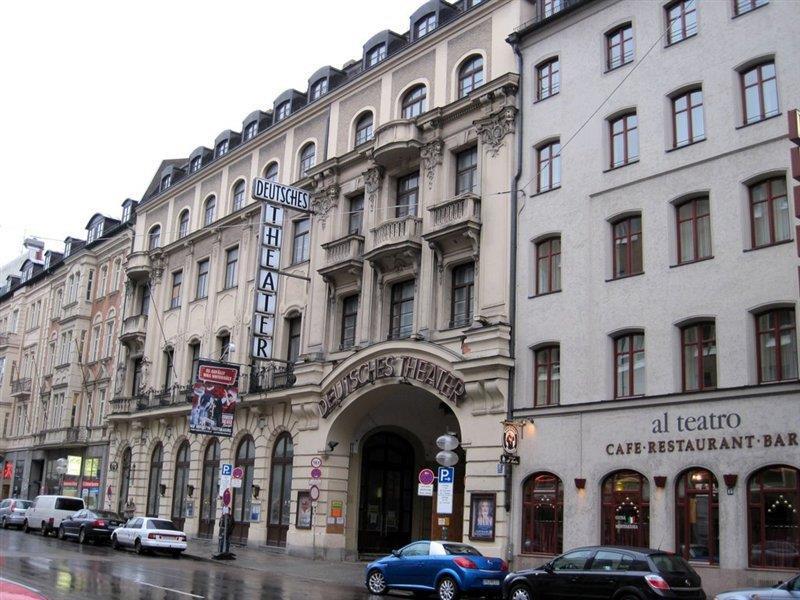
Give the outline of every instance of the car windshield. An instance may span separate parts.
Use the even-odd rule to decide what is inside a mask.
[[[445,552],[449,555],[461,555],[482,556],[480,552],[473,547],[463,544],[447,543],[443,545]]]
[[[32,502],[27,500],[14,500],[13,503],[14,501],[15,508],[27,508],[31,506]]]
[[[154,519],[147,522],[147,529],[156,529],[174,531],[179,531],[171,521],[158,519]]]
[[[650,556],[658,571],[664,573],[687,573],[691,570],[687,562],[681,557],[670,554],[656,554]]]

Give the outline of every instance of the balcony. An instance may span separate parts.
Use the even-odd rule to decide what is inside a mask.
[[[120,335],[120,341],[124,344],[134,346],[139,345],[143,345],[145,339],[147,322],[147,315],[133,315],[125,318],[122,325],[122,329]]]
[[[126,274],[128,278],[134,281],[142,281],[149,278],[152,270],[151,260],[148,251],[132,252],[128,257],[125,266]]]
[[[421,140],[421,132],[413,120],[400,119],[386,123],[375,130],[373,146],[370,152],[371,158],[379,165],[388,166],[419,158],[420,149],[423,144]]]
[[[8,332],[0,333],[0,353],[8,349],[15,349],[19,347],[19,335],[16,333]]]
[[[431,214],[431,229],[422,237],[428,242],[436,245],[443,254],[460,250],[471,247],[477,253],[481,224],[481,201],[479,197],[468,192],[446,201],[435,204],[428,209]]]
[[[250,375],[242,375],[241,378],[245,381],[241,381],[240,390],[247,390],[247,394],[259,394],[276,390],[289,388],[293,386],[296,380],[291,363],[270,363],[265,366],[251,371]]]
[[[371,230],[372,238],[372,249],[365,254],[364,258],[370,261],[378,270],[385,271],[396,267],[409,266],[419,259],[421,248],[421,240],[422,220],[413,215],[388,220]]]
[[[47,429],[36,434],[34,438],[34,442],[36,446],[70,446],[81,445],[87,443],[89,435],[87,427],[62,427],[58,428]]]
[[[191,398],[191,385],[185,386],[175,386],[169,389],[148,392],[129,397],[114,397],[110,403],[110,416],[130,415],[137,413],[173,407],[184,408],[188,409]]]
[[[363,268],[364,236],[352,234],[339,239],[322,245],[325,252],[325,266],[317,270],[326,280],[330,279],[339,284],[360,279]]]
[[[29,397],[31,393],[32,386],[32,382],[31,378],[22,378],[11,381],[11,395],[18,398]]]
[[[59,320],[63,323],[73,319],[83,318],[86,319],[91,319],[91,310],[92,306],[91,303],[78,300],[64,306],[59,316]]]

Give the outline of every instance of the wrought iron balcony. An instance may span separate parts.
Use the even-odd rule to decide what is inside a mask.
[[[360,279],[363,267],[364,237],[360,235],[351,234],[337,240],[322,245],[326,255],[325,266],[317,270],[323,277],[333,279],[340,283],[346,280]]]
[[[272,362],[262,367],[251,369],[251,373],[247,376],[243,375],[242,378],[248,377],[248,381],[244,382],[240,387],[241,390],[247,390],[247,394],[259,394],[274,390],[285,389],[293,386],[296,380],[293,370],[293,364]]]

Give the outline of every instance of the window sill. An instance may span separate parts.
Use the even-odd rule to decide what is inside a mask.
[[[640,272],[631,274],[614,277],[605,280],[606,283],[611,282],[628,279],[644,275],[644,271]]]
[[[800,379],[796,378],[789,378],[787,379],[782,379],[766,381],[759,381],[758,384],[759,386],[764,385],[785,384],[788,383],[795,383],[800,382]]]
[[[614,67],[607,67],[603,74],[608,74],[619,70],[626,66],[631,65],[635,62],[632,58],[631,60]]]
[[[292,268],[308,264],[310,261],[310,259],[306,259],[304,260],[290,263],[288,267],[288,268]]]
[[[535,294],[532,294],[528,295],[528,299],[534,299],[561,293],[562,289],[557,289],[559,290],[555,290],[547,292],[543,292]]]
[[[706,257],[689,261],[685,261],[678,263],[670,265],[669,269],[690,265],[707,261],[711,260],[715,257],[712,255],[707,257]]]
[[[749,123],[745,123],[736,127],[735,126],[735,130],[739,130],[747,128],[781,116],[783,115],[782,111],[777,113],[773,114],[760,119]]]
[[[531,198],[539,196],[546,194],[550,192],[553,192],[561,189],[560,183],[558,186],[551,187],[547,189],[539,191],[536,192],[530,195]]]
[[[193,304],[205,301],[209,298],[207,296],[205,297],[195,298],[194,300],[190,301],[190,304]]]
[[[682,42],[689,40],[696,37],[698,35],[697,32],[687,35],[679,40],[673,42],[669,42],[663,47],[667,48],[671,48],[681,43]]]
[[[230,290],[233,290],[238,288],[238,283],[235,284],[230,286],[223,287],[220,291],[222,292]]]
[[[689,147],[696,145],[707,140],[704,136],[703,138],[695,140],[691,142],[669,148],[665,151],[668,153],[683,149]]]
[[[560,92],[555,92],[543,98],[538,98],[532,102],[534,105],[538,104],[554,97],[560,94],[558,93]]]
[[[606,173],[614,171],[639,163],[639,159],[638,157],[635,159],[627,162],[623,164],[616,166],[612,166],[602,172]]]
[[[780,246],[793,243],[795,241],[791,238],[789,239],[780,241],[768,244],[761,245],[750,248],[743,249],[744,253],[754,252],[760,250],[773,247]]]
[[[613,400],[617,401],[618,400],[632,400],[637,399],[644,398],[647,396],[644,394],[633,394],[635,395],[621,396],[615,396],[614,395]]]
[[[769,5],[769,2],[766,3],[761,5],[743,12],[739,13],[733,15],[732,19],[736,19],[750,14],[761,8],[763,8]]]
[[[177,311],[181,308],[181,305],[176,305],[178,306],[170,306],[164,311],[168,313],[170,312]]]

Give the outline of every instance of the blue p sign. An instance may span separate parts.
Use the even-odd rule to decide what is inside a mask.
[[[454,467],[438,467],[438,480],[440,484],[445,482],[445,484],[454,482]]]
[[[232,465],[229,463],[223,463],[222,466],[221,470],[221,474],[224,476],[231,476],[232,472]]]

